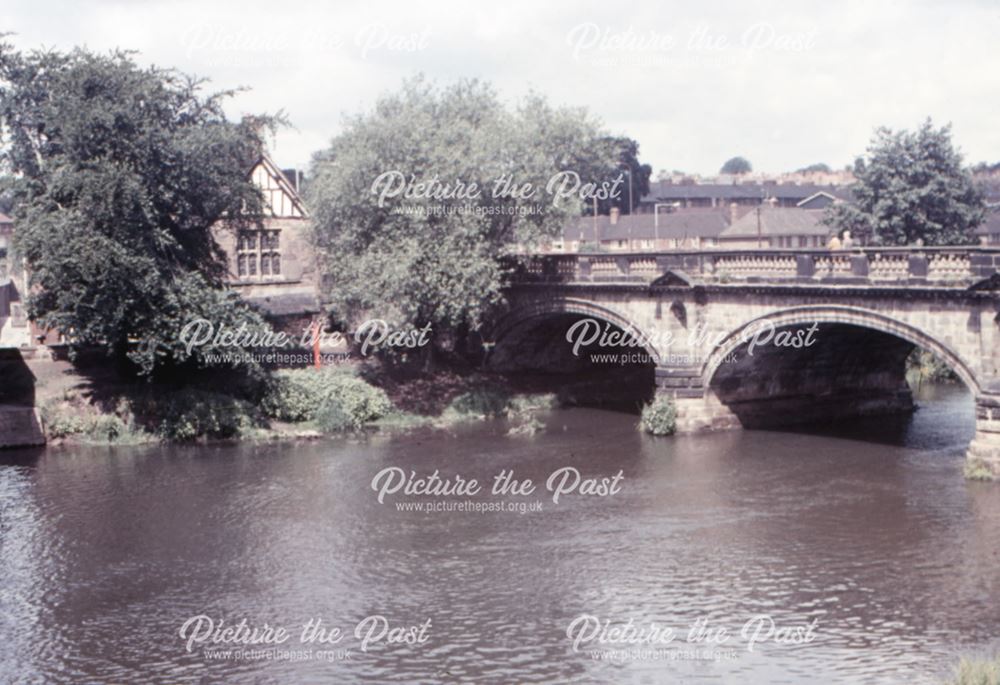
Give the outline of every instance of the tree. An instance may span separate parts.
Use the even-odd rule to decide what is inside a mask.
[[[921,240],[928,245],[953,245],[974,243],[971,231],[980,225],[986,216],[983,196],[962,164],[962,156],[952,145],[950,125],[936,129],[928,118],[916,132],[877,129],[864,158],[858,158],[854,170],[857,181],[852,187],[856,203],[832,205],[824,221],[839,231],[846,229],[865,242],[878,245],[906,245]]]
[[[740,175],[752,172],[752,165],[747,159],[737,156],[726,161],[720,170],[720,174],[736,175]]]
[[[825,163],[815,163],[799,169],[795,173],[831,173],[831,167]]]
[[[652,168],[649,164],[641,164],[638,159],[639,143],[633,139],[626,137],[612,137],[603,141],[617,151],[616,165],[608,170],[603,180],[610,182],[620,177],[624,180],[625,185],[618,197],[598,201],[598,214],[608,214],[612,206],[619,207],[623,214],[631,214],[642,198],[649,193]],[[592,207],[584,207],[584,214],[590,214]]]
[[[221,288],[226,271],[223,253],[213,237],[212,228],[221,218],[232,231],[248,225],[260,211],[262,199],[247,173],[261,150],[261,127],[273,123],[267,117],[228,121],[221,107],[229,92],[201,97],[199,81],[169,70],[137,67],[129,53],[96,54],[86,51],[21,53],[6,44],[0,46],[0,120],[4,134],[0,142],[0,159],[13,186],[16,250],[28,261],[31,287],[28,313],[44,326],[62,331],[76,344],[103,346],[120,359],[131,359],[147,374],[166,363],[205,362],[210,344],[188,351],[179,332],[192,319],[207,318],[217,326],[263,328],[263,320],[234,294]]]
[[[555,235],[592,200],[573,193],[548,192],[568,186],[550,186],[553,178],[571,183],[575,173],[581,182],[602,180],[619,154],[584,110],[553,108],[539,95],[530,95],[514,112],[504,108],[490,86],[477,81],[462,81],[441,89],[420,77],[405,82],[400,92],[380,97],[372,112],[348,119],[344,131],[314,158],[307,198],[313,214],[313,241],[321,254],[328,288],[327,295],[338,315],[349,320],[368,315],[418,327],[430,324],[439,343],[443,332],[477,327],[491,308],[499,302],[508,271],[503,257]]]

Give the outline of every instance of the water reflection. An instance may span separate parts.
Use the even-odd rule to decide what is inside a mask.
[[[971,398],[959,389],[937,389],[923,395],[924,408],[888,438],[864,422],[825,435],[752,431],[654,441],[637,432],[633,416],[582,408],[552,413],[545,432],[531,438],[506,436],[502,423],[335,444],[225,446],[204,448],[50,450],[41,455],[3,454],[0,474],[0,679],[58,682],[506,682],[921,682],[939,675],[959,648],[989,646],[1000,630],[1000,489],[961,480],[962,455],[972,430]],[[315,617],[348,629],[365,616],[379,613],[402,625],[433,619],[429,641],[420,647],[379,645],[347,662],[210,661],[197,649],[189,655],[177,633],[186,618],[199,614],[295,626]],[[767,644],[718,661],[600,661],[572,650],[565,628],[579,614],[684,627],[698,618],[737,630],[747,618],[762,612],[788,624],[818,619],[817,641],[797,648]],[[612,497],[566,497],[556,506],[542,489],[528,500],[543,502],[543,511],[529,514],[398,511],[391,501],[379,505],[368,484],[387,465],[490,481],[502,468],[541,484],[553,470],[570,464],[589,476],[626,475],[622,492]]]

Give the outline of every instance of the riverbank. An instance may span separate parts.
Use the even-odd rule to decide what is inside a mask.
[[[122,380],[104,359],[81,364],[55,359],[31,359],[25,364],[34,383],[30,398],[17,416],[26,416],[33,405],[35,430],[19,432],[32,440],[10,444],[89,445],[135,445],[164,443],[254,442],[315,440],[350,434],[399,433],[422,427],[445,429],[458,423],[489,418],[506,418],[511,434],[530,435],[541,429],[540,412],[563,405],[613,408],[635,414],[637,426],[654,435],[672,435],[675,425],[676,410],[671,401],[649,404],[653,391],[650,377],[638,368],[635,379],[621,375],[625,372],[582,374],[568,384],[565,376],[538,374],[506,375],[487,373],[470,367],[440,366],[431,373],[368,360],[313,368],[278,370],[255,379],[215,373],[182,381],[151,383],[135,379]],[[935,358],[911,354],[909,382],[916,392],[923,385],[953,382],[954,378]],[[992,472],[969,463],[965,475],[970,480],[992,480]]]
[[[397,432],[425,426],[443,428],[465,421],[502,417],[509,419],[511,433],[531,434],[541,426],[534,414],[561,404],[555,394],[541,390],[541,386],[491,374],[442,370],[432,374],[402,374],[373,363],[343,364],[321,368],[278,370],[261,379],[205,379],[186,385],[121,380],[112,369],[99,365],[80,368],[66,361],[34,360],[28,363],[35,378],[34,402],[49,445],[136,445],[162,443],[307,440],[354,433]]]

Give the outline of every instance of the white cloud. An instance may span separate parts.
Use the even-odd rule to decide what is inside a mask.
[[[628,8],[606,3],[541,3],[518,0],[485,6],[452,0],[428,8],[412,2],[349,3],[204,2],[153,0],[145,2],[91,2],[72,5],[43,1],[3,3],[0,25],[13,32],[20,47],[85,45],[102,50],[117,46],[139,50],[143,60],[208,76],[216,89],[244,85],[252,89],[234,100],[232,112],[285,110],[296,128],[279,134],[274,153],[282,165],[302,165],[340,129],[343,115],[369,109],[377,95],[418,71],[444,82],[467,75],[491,80],[509,100],[522,96],[530,85],[555,102],[588,106],[614,131],[639,139],[643,158],[655,167],[713,173],[728,156],[744,154],[760,169],[781,171],[821,160],[839,167],[863,151],[874,126],[912,127],[929,114],[940,122],[953,121],[955,138],[971,161],[1000,160],[1000,131],[992,121],[1000,96],[1000,75],[995,67],[1000,11],[991,3],[876,3],[864,1],[788,5],[777,1],[716,3],[710,9],[688,3],[639,2]]]

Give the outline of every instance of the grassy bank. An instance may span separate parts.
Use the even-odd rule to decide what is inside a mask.
[[[181,387],[171,385],[121,381],[112,372],[81,372],[70,365],[47,361],[36,363],[37,402],[50,443],[134,445],[161,442],[185,442],[299,439],[373,431],[403,431],[421,427],[448,427],[464,422],[494,418],[507,418],[511,434],[531,435],[543,426],[537,414],[558,404],[553,394],[519,392],[502,378],[476,373],[442,372],[403,378],[372,365],[342,365],[316,369],[279,370],[253,383],[236,380],[215,379]]]

